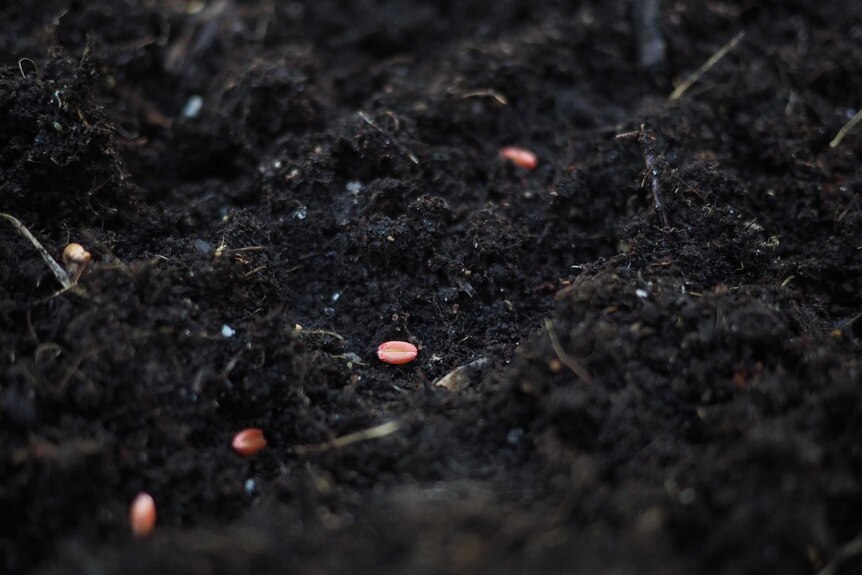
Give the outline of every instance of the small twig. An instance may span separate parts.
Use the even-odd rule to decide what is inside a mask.
[[[838,132],[829,145],[833,148],[837,147],[842,141],[862,120],[862,109],[860,109]]]
[[[265,246],[247,246],[247,247],[227,249],[222,250],[221,253],[226,254],[238,253],[252,251],[261,251],[266,249]]]
[[[475,90],[461,94],[460,99],[467,99],[477,97],[490,97],[492,98],[502,105],[508,105],[508,99],[503,94],[491,89],[483,89],[481,90]]]
[[[666,229],[670,229],[670,222],[665,207],[662,195],[662,190],[657,162],[657,155],[655,151],[655,135],[646,131],[641,125],[641,131],[638,139],[641,145],[644,161],[651,180],[651,192],[653,196],[655,208],[661,214],[662,222]]]
[[[415,164],[418,165],[419,161],[415,154],[413,153],[397,141],[395,137],[387,131],[376,124],[368,115],[361,111],[357,112],[361,119],[367,124],[385,136],[404,154]]]
[[[0,213],[0,217],[6,220],[37,249],[41,256],[52,272],[54,276],[64,289],[70,289],[74,285],[70,280],[68,275],[65,271],[48,252],[44,247],[33,235],[19,220],[8,214],[4,213]]]
[[[640,130],[633,131],[622,133],[615,135],[615,139],[619,141],[634,141],[638,139],[641,134]]]
[[[669,96],[669,101],[674,101],[678,99],[695,83],[743,39],[745,32],[740,32],[725,44],[716,52],[700,67],[677,86]]]
[[[359,442],[382,438],[397,432],[402,426],[396,421],[392,421],[368,429],[348,434],[320,444],[294,446],[293,452],[300,455],[312,453],[318,453],[334,449],[345,447]]]
[[[18,64],[19,70],[22,74],[22,78],[26,79],[26,73],[25,73],[22,65],[25,61],[31,63],[35,69],[37,80],[39,79],[40,75],[38,64],[30,58],[24,57],[19,59]]]
[[[101,352],[102,348],[101,347],[97,347],[83,352],[73,358],[70,363],[58,385],[60,389],[65,388],[75,374],[79,369],[83,363],[83,362],[96,356]]]
[[[580,379],[585,383],[592,384],[593,380],[589,373],[571,356],[566,353],[563,349],[554,328],[553,323],[550,319],[545,319],[545,326],[547,331],[553,348],[559,360],[564,364]]]
[[[458,391],[464,387],[469,382],[470,376],[490,362],[490,359],[486,357],[481,357],[465,364],[457,367],[433,383],[434,387],[441,387],[453,391]]]
[[[298,324],[294,328],[294,334],[298,336],[307,335],[324,335],[334,337],[343,342],[345,338],[339,334],[333,331],[324,330],[320,329],[306,329]]]
[[[265,265],[261,265],[243,274],[242,273],[242,277],[248,277],[256,274],[262,271],[268,267]]]
[[[855,556],[862,554],[862,534],[847,543],[836,553],[833,559],[826,567],[819,571],[817,575],[833,575],[841,564],[846,560]]]

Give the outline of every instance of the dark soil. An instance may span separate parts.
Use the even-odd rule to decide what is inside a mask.
[[[0,10],[0,211],[18,218],[56,258],[71,240],[91,250],[94,259],[76,286],[64,292],[34,247],[0,219],[0,573],[817,573],[862,574],[862,133],[851,133],[834,149],[828,143],[862,104],[862,4],[850,1],[664,1],[654,30],[667,43],[663,61],[641,66],[638,40],[648,36],[631,2],[355,0],[343,1],[6,0]],[[128,528],[128,503],[142,490],[154,495],[159,521],[153,537],[134,541]],[[410,340],[421,349],[417,361],[399,368],[376,360],[376,346],[387,339]],[[746,36],[677,101],[667,100],[674,87],[740,31]],[[231,437],[245,427],[262,427],[270,446],[247,460],[230,450]],[[510,144],[533,149],[540,162],[528,172],[501,161],[497,150]],[[387,436],[337,447],[332,440],[388,422],[401,426]],[[467,363],[452,390],[433,383]]]

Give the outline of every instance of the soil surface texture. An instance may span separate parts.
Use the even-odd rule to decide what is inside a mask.
[[[862,2],[843,0],[516,1],[460,0],[5,0],[0,7],[0,484],[0,572],[11,574],[470,573],[852,574],[862,572],[862,129],[840,132],[862,105]],[[142,491],[155,499],[158,523],[149,537],[132,537],[128,505]],[[391,366],[376,358],[379,343],[406,340],[420,349],[414,362]],[[244,428],[262,428],[268,445],[244,458],[230,444]],[[521,168],[499,155],[509,145],[534,152],[536,169]],[[63,263],[61,254],[74,241],[92,254],[87,265]]]

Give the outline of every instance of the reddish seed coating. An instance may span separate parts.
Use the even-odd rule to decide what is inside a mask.
[[[234,438],[232,442],[232,447],[238,454],[246,457],[254,455],[266,446],[267,442],[261,429],[257,428],[248,428],[238,433]]]
[[[383,362],[396,365],[402,365],[413,361],[417,357],[418,351],[417,347],[408,342],[400,341],[388,341],[380,345],[377,351],[378,358]]]
[[[505,147],[500,150],[501,157],[511,162],[515,165],[526,170],[534,170],[537,165],[537,158],[535,154],[527,149],[516,147]]]
[[[130,512],[129,516],[131,529],[133,534],[136,538],[142,538],[148,536],[153,532],[156,521],[156,507],[153,498],[145,492],[141,492],[134,499],[130,507]]]

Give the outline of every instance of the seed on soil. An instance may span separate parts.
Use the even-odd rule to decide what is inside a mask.
[[[62,255],[62,259],[65,265],[68,267],[74,264],[80,265],[88,263],[91,259],[91,254],[81,245],[77,243],[70,243],[65,248]]]
[[[232,442],[233,449],[240,455],[246,457],[254,455],[266,446],[267,442],[261,429],[257,428],[248,428],[238,433],[234,438]]]
[[[535,154],[527,149],[516,147],[505,147],[500,150],[500,156],[509,161],[520,168],[527,170],[534,170],[537,165],[537,158]]]
[[[149,535],[153,532],[156,521],[156,507],[153,498],[145,492],[141,492],[134,499],[130,507],[130,525],[133,535],[137,538],[142,538]]]
[[[62,260],[66,268],[67,273],[72,279],[72,284],[76,284],[78,280],[86,268],[92,257],[90,253],[81,245],[77,243],[70,243],[65,248],[62,255]]]
[[[412,362],[417,357],[418,351],[417,347],[409,342],[399,341],[388,341],[379,346],[377,352],[378,358],[383,362],[395,365],[400,365]]]

